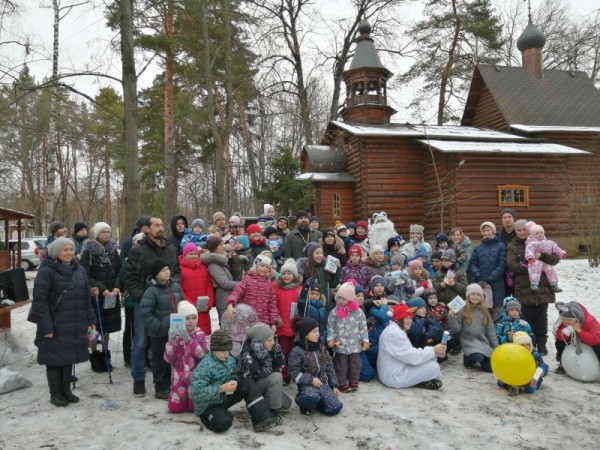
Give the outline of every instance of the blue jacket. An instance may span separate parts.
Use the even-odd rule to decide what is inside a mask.
[[[504,274],[506,270],[506,245],[496,236],[492,238],[484,239],[474,250],[470,260],[468,272],[472,275],[474,282],[478,283],[482,281],[490,285],[492,289],[494,306],[502,306],[503,300],[505,296]]]
[[[496,331],[498,338],[499,344],[508,343],[508,333],[511,332],[523,331],[527,333],[532,339],[535,343],[535,339],[531,328],[528,322],[520,318],[512,319],[507,316],[497,323],[496,327]]]
[[[367,323],[369,325],[368,331],[370,347],[367,353],[377,355],[379,348],[379,339],[381,334],[392,318],[387,314],[389,310],[389,306],[386,304],[378,307],[373,305],[367,310]]]
[[[427,344],[427,340],[433,339],[436,344],[440,342],[444,331],[442,326],[435,318],[428,316],[422,318],[415,315],[410,329],[407,334],[414,348],[424,348]]]

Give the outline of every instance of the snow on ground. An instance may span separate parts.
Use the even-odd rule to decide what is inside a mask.
[[[549,343],[550,354],[545,358],[550,366],[550,373],[540,391],[533,395],[508,396],[507,392],[498,388],[494,375],[463,369],[461,356],[453,357],[443,365],[443,388],[436,392],[413,389],[396,390],[387,388],[378,382],[361,383],[359,393],[342,394],[343,410],[336,418],[321,415],[301,416],[296,404],[284,418],[284,424],[264,433],[253,433],[249,417],[242,403],[233,408],[235,419],[232,429],[220,435],[199,428],[199,419],[191,413],[176,415],[169,413],[165,401],[154,399],[150,372],[147,379],[148,396],[141,399],[132,397],[132,381],[116,343],[123,336],[113,333],[111,343],[114,367],[113,384],[108,384],[108,375],[93,373],[88,363],[76,366],[79,379],[75,393],[81,397],[81,403],[64,408],[56,408],[50,404],[44,368],[36,363],[36,354],[33,342],[35,327],[26,321],[28,307],[13,311],[13,329],[25,334],[31,353],[8,365],[32,381],[33,387],[2,395],[0,405],[0,450],[41,448],[60,449],[200,449],[325,449],[390,449],[413,448],[438,449],[471,449],[488,447],[496,449],[558,449],[570,445],[580,449],[597,448],[596,435],[600,406],[600,383],[582,383],[552,372],[557,366],[552,337]],[[581,301],[596,317],[600,317],[600,302],[597,297],[600,275],[600,269],[590,269],[586,260],[565,260],[557,266],[563,291],[558,297],[562,301]],[[557,317],[557,311],[551,306],[549,316],[550,328]],[[295,387],[289,386],[286,390],[292,397],[295,393]],[[6,351],[0,341],[0,356]]]

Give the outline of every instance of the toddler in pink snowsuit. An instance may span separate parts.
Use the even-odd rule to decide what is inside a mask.
[[[551,288],[553,292],[559,292],[563,291],[558,287],[558,277],[555,269],[552,265],[544,263],[535,257],[535,253],[545,253],[557,255],[562,259],[566,258],[567,253],[558,246],[554,241],[546,239],[543,227],[532,222],[527,225],[529,231],[529,235],[526,240],[525,253],[525,257],[528,263],[528,270],[530,282],[530,289],[535,291],[540,290],[538,286],[542,272],[545,273]]]
[[[164,359],[171,364],[171,388],[168,399],[168,408],[172,413],[194,412],[191,390],[191,377],[197,365],[208,351],[208,344],[205,334],[198,326],[198,313],[196,307],[187,301],[182,301],[178,303],[177,313],[186,316],[186,330],[177,330],[169,334],[169,338],[165,348]]]

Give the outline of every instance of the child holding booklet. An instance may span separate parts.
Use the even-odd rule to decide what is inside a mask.
[[[488,309],[483,304],[483,289],[477,284],[471,284],[467,286],[466,295],[467,300],[462,308],[457,312],[453,309],[449,309],[449,317],[448,324],[453,334],[459,335],[463,352],[463,365],[467,368],[472,368],[476,364],[480,364],[482,370],[486,372],[492,372],[490,359],[493,351],[498,345],[496,331]]]
[[[177,305],[177,313],[185,317],[185,327],[178,330],[171,330],[165,347],[164,358],[171,366],[171,388],[168,399],[168,408],[172,413],[190,412],[194,411],[191,393],[191,376],[197,364],[208,351],[208,344],[205,334],[198,326],[198,312],[195,306],[184,300]]]
[[[287,362],[288,356],[293,347],[296,334],[292,326],[292,317],[298,316],[298,303],[300,291],[302,290],[302,277],[298,272],[296,264],[293,259],[287,259],[281,268],[281,274],[275,283],[275,294],[277,303],[278,313],[277,327],[276,332],[281,350]],[[286,364],[282,369],[282,374],[285,385],[289,384],[289,378]]]
[[[433,282],[433,286],[437,293],[439,301],[446,303],[450,302],[457,296],[464,297],[468,283],[465,272],[459,266],[456,255],[453,249],[448,249],[441,255],[442,267],[437,271]]]
[[[530,393],[535,393],[541,386],[543,381],[543,377],[547,375],[548,371],[548,366],[544,361],[542,355],[533,350],[532,339],[525,331],[518,331],[513,334],[512,342],[522,346],[530,352],[534,358],[537,368],[534,377],[529,385],[521,386],[511,386],[498,380],[497,384],[504,389],[509,390],[511,396],[517,395],[521,392]]]

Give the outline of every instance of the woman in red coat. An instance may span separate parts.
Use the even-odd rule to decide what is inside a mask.
[[[192,304],[196,304],[198,297],[204,296],[208,297],[208,302],[205,309],[198,309],[198,326],[204,333],[207,336],[211,334],[211,329],[210,310],[214,305],[214,291],[210,275],[207,268],[199,258],[198,247],[193,243],[189,243],[183,248],[183,253],[179,258],[181,270],[181,287],[185,298],[189,300]]]

